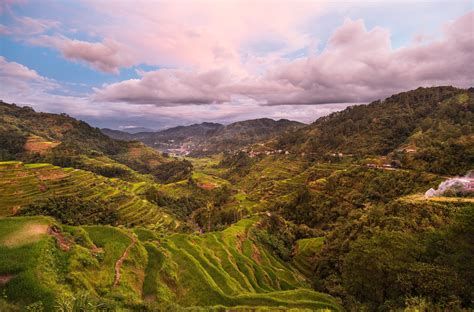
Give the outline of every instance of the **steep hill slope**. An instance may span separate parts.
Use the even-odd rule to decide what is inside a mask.
[[[79,227],[63,226],[46,217],[19,217],[0,220],[0,250],[3,256],[0,260],[1,289],[11,302],[26,305],[33,304],[42,306],[49,311],[54,306],[79,304],[76,300],[87,301],[91,307],[99,304],[108,308],[147,311],[163,310],[180,311],[182,307],[195,306],[211,308],[255,309],[259,307],[264,310],[296,308],[314,310],[342,311],[335,298],[307,289],[307,283],[295,269],[283,262],[263,245],[250,236],[256,220],[244,220],[224,231],[198,236],[175,235],[164,239],[157,238],[151,231],[141,230],[132,231],[108,226],[87,226]]]
[[[376,101],[366,105],[353,106],[341,111],[319,119],[307,127],[280,137],[275,144],[276,148],[304,154],[317,159],[322,159],[332,154],[347,154],[359,157],[389,155],[403,166],[449,174],[462,174],[469,170],[474,160],[474,89],[463,90],[452,87],[435,87],[431,88],[422,88],[394,95],[382,101]]]

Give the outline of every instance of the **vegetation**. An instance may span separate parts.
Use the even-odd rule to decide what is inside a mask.
[[[474,200],[469,181],[440,196],[426,197],[424,193],[454,175],[463,175],[474,168],[473,147],[473,89],[463,90],[450,87],[415,89],[365,106],[356,106],[320,119],[306,127],[287,132],[289,123],[258,120],[229,125],[207,124],[166,130],[163,137],[180,136],[179,143],[194,141],[197,155],[225,151],[206,158],[174,158],[163,155],[139,142],[116,141],[105,136],[98,130],[68,116],[38,113],[29,108],[0,103],[0,158],[0,207],[0,310],[5,311],[428,311],[469,311],[473,309],[474,255],[472,245],[474,234]],[[268,136],[259,134],[260,129],[268,129]]]
[[[119,218],[117,212],[111,208],[107,208],[106,202],[101,200],[80,200],[75,197],[53,197],[46,200],[32,203],[19,211],[18,215],[44,215],[53,217],[62,223],[71,225],[90,224],[116,224]]]
[[[179,126],[156,132],[141,132],[132,134],[115,130],[105,129],[101,131],[112,138],[122,140],[138,140],[161,151],[168,153],[177,153],[182,155],[203,156],[207,156],[222,152],[237,151],[242,148],[260,141],[267,140],[277,135],[302,127],[304,124],[294,121],[283,119],[277,121],[266,118],[250,120],[237,122],[227,125],[206,122],[199,124],[195,124],[188,126]]]
[[[320,118],[310,126],[282,137],[276,143],[277,148],[306,153],[310,158],[321,159],[331,153],[339,153],[361,157],[369,155],[383,156],[387,155],[392,156],[405,167],[445,174],[462,174],[471,169],[474,161],[474,152],[472,143],[474,127],[473,123],[474,99],[474,89],[463,90],[452,87],[436,87],[432,88],[421,88],[391,96],[383,101],[376,101],[367,105],[352,106],[343,111]]]
[[[46,310],[55,309],[70,311],[74,308],[87,306],[90,310],[121,307],[126,309],[151,310],[170,305],[186,306],[250,306],[261,305],[278,307],[341,310],[335,298],[309,290],[303,277],[292,267],[280,260],[251,236],[250,230],[256,222],[252,220],[242,221],[222,232],[211,233],[200,236],[176,234],[160,240],[159,244],[148,238],[139,240],[129,231],[107,226],[65,227],[60,235],[68,238],[68,249],[62,249],[47,232],[48,227],[53,225],[51,219],[24,217],[1,219],[0,247],[7,257],[2,257],[0,274],[9,274],[13,278],[4,286],[0,286],[0,290],[5,290],[8,300],[25,305],[34,304],[44,306]],[[30,237],[23,237],[21,229],[31,225],[37,226],[43,224],[45,232],[27,234],[42,236],[33,244]],[[115,284],[117,264],[127,248],[130,248],[125,261],[120,268],[120,281]],[[136,295],[143,292],[146,302]],[[36,256],[50,253],[51,258]],[[16,290],[20,289],[32,289],[29,293]],[[18,237],[28,241],[25,246]],[[83,290],[75,295],[77,289]]]

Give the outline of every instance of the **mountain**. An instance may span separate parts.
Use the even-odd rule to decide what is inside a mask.
[[[130,141],[134,140],[134,138],[133,133],[117,130],[106,128],[102,128],[100,129],[102,133],[113,139],[125,141]]]
[[[225,151],[234,151],[242,148],[248,145],[267,140],[271,138],[284,133],[304,126],[304,124],[294,121],[283,119],[277,121],[266,118],[252,120],[242,121],[226,125],[215,123],[207,123],[195,124],[188,126],[180,126],[156,132],[143,132],[130,135],[126,133],[119,131],[107,129],[102,129],[103,133],[115,139],[124,140],[138,140],[160,151],[181,155],[192,155],[197,156],[208,155]]]
[[[279,137],[274,145],[276,149],[288,150],[294,153],[302,153],[311,158],[318,159],[329,158],[333,155],[348,156],[362,158],[374,156],[387,156],[396,165],[447,174],[463,174],[472,168],[474,160],[474,88],[462,89],[451,87],[435,87],[431,88],[422,88],[394,95],[382,101],[378,100],[366,105],[357,105],[321,118],[309,126]]]
[[[156,151],[139,142],[130,142],[115,140],[105,135],[97,128],[92,127],[86,123],[75,119],[65,114],[55,114],[36,112],[31,107],[20,107],[16,105],[0,102],[0,160],[18,160],[26,162],[46,162],[61,166],[73,167],[92,171],[110,177],[115,176],[125,178],[136,178],[135,171],[145,174],[151,173],[163,180],[163,172],[171,170],[172,165],[176,165],[186,171],[189,164],[167,158]],[[173,177],[166,177],[173,180]]]

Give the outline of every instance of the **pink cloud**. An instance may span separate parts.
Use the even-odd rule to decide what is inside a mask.
[[[61,25],[58,21],[42,19],[36,19],[28,17],[14,17],[14,23],[8,27],[0,24],[0,35],[15,35],[23,37],[28,36],[35,35],[43,33],[47,30],[57,28]]]
[[[148,103],[161,106],[189,103],[202,104],[230,102],[235,95],[251,98],[261,104],[275,105],[296,104],[346,103],[365,102],[411,88],[425,86],[451,84],[462,87],[471,86],[474,79],[472,68],[474,61],[474,45],[472,25],[474,12],[470,12],[451,23],[445,25],[442,38],[423,44],[415,44],[399,49],[391,48],[390,31],[377,27],[371,30],[367,30],[362,20],[347,20],[333,34],[328,41],[326,48],[320,54],[291,61],[281,62],[271,67],[262,75],[249,74],[222,69],[204,71],[162,70],[144,73],[140,79],[134,79],[108,85],[96,90],[96,98],[103,101],[124,102],[139,104]]]
[[[111,39],[106,39],[101,42],[89,42],[70,39],[65,37],[51,36],[42,36],[28,40],[30,44],[57,48],[62,54],[66,58],[70,60],[87,62],[92,68],[105,72],[114,73],[118,73],[120,67],[126,67],[130,66],[134,63],[127,54],[125,47]]]
[[[20,79],[26,81],[31,80],[35,80],[39,81],[43,79],[36,71],[32,70],[25,66],[21,64],[14,62],[9,62],[2,56],[0,56],[0,76],[4,79]]]
[[[226,85],[230,79],[230,72],[223,70],[213,70],[204,72],[200,72],[172,69],[164,69],[150,72],[140,72],[142,78],[138,79],[132,79],[109,85],[101,89],[96,89],[95,99],[99,100],[129,102],[143,104],[152,103],[165,106],[188,103],[195,104],[223,103],[230,100],[230,94],[226,89]]]
[[[17,34],[26,35],[30,35],[39,34],[44,32],[49,29],[57,28],[61,25],[58,21],[43,19],[37,19],[29,17],[19,17],[14,19],[16,20],[15,26],[11,27],[11,32]]]
[[[93,31],[107,38],[112,38],[130,48],[132,54],[137,63],[188,68],[203,70],[226,67],[235,72],[242,71],[241,57],[248,52],[245,45],[250,42],[257,42],[270,37],[279,43],[280,48],[272,53],[282,55],[306,45],[309,37],[301,28],[313,18],[321,14],[325,1],[307,1],[291,2],[266,0],[262,1],[233,0],[225,1],[149,1],[145,0],[129,1],[88,1],[91,9],[108,17],[106,25],[95,24]]]
[[[26,0],[4,0],[0,1],[0,14],[4,14],[6,12],[10,12],[11,10],[11,6],[18,4],[25,4],[26,2]]]
[[[7,100],[13,95],[18,97],[18,96],[26,94],[30,92],[33,93],[38,89],[45,90],[50,90],[57,87],[57,83],[54,81],[38,74],[36,71],[16,62],[9,62],[2,56],[0,56],[0,81],[2,82],[2,86],[0,89],[0,95],[3,100]]]

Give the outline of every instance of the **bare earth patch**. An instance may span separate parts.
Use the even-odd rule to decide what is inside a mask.
[[[261,264],[261,255],[259,250],[254,243],[253,245],[252,243],[252,259],[258,263],[259,264]]]
[[[69,250],[71,247],[72,243],[70,240],[63,236],[63,234],[57,229],[54,228],[50,228],[48,232],[51,235],[55,238],[57,243],[59,247],[62,251],[69,251]]]
[[[59,142],[53,142],[45,141],[41,138],[37,137],[29,137],[26,142],[24,146],[24,148],[27,152],[43,154],[50,149],[54,148],[55,147],[61,143]]]
[[[135,147],[131,147],[128,152],[129,156],[133,157],[137,157],[141,156],[143,151],[142,148]]]
[[[3,274],[5,275],[0,275],[0,285],[4,285],[8,283],[9,281],[15,277],[15,275],[11,274]]]
[[[7,236],[1,243],[3,245],[9,247],[17,247],[26,244],[38,241],[42,238],[42,236],[48,233],[49,226],[45,224],[30,224],[25,225],[19,230]]]
[[[206,190],[211,190],[216,188],[217,186],[217,185],[210,183],[199,183],[198,186],[199,187]]]
[[[58,170],[42,170],[37,176],[41,181],[50,180],[57,180],[65,178],[69,176],[69,174],[65,172]]]

